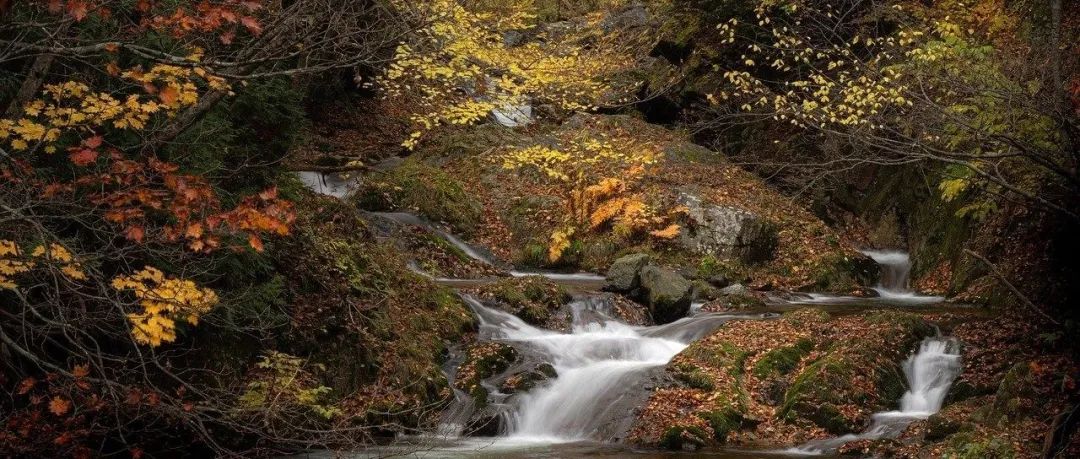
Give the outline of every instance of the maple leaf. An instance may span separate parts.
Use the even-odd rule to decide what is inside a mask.
[[[175,87],[171,85],[167,85],[158,93],[158,97],[161,99],[164,104],[169,105],[174,105],[178,102],[179,98],[179,91]]]
[[[67,0],[67,9],[69,14],[77,21],[82,21],[87,16],[88,10],[88,6],[85,1],[81,0]]]
[[[263,252],[264,248],[263,244],[261,240],[257,235],[251,234],[249,237],[249,244],[255,251],[259,252]]]
[[[75,365],[72,371],[72,375],[78,378],[83,378],[89,375],[89,370],[88,365],[84,364]]]
[[[93,136],[83,141],[83,145],[88,148],[95,149],[99,147],[102,144],[103,140],[102,136]]]
[[[70,402],[56,395],[48,404],[48,408],[50,412],[57,416],[62,416],[68,412],[70,408]]]
[[[240,19],[242,25],[248,29],[252,34],[257,36],[261,34],[262,28],[257,19],[251,16],[245,16]]]
[[[28,377],[21,381],[18,387],[17,392],[18,395],[24,395],[27,393],[36,385],[37,381],[34,377]]]
[[[74,149],[70,154],[70,159],[76,166],[86,166],[95,162],[98,156],[98,152],[94,150],[86,148],[82,148],[80,149]]]
[[[229,30],[220,35],[219,38],[222,44],[228,45],[232,43],[235,37],[235,30]]]
[[[136,242],[142,242],[145,236],[145,229],[141,226],[135,225],[128,228],[125,233],[125,236],[129,239]]]

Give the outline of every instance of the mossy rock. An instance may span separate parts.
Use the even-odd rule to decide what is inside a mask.
[[[875,331],[865,339],[840,339],[827,349],[824,357],[806,367],[794,379],[785,396],[780,416],[792,421],[802,417],[838,435],[855,431],[862,427],[866,420],[845,417],[839,407],[844,406],[860,406],[875,410],[886,409],[905,392],[905,380],[900,363],[922,339],[935,333],[933,326],[916,314],[897,311],[876,311],[866,315],[865,320]],[[856,383],[867,374],[875,375],[873,387],[867,387]]]
[[[755,364],[753,368],[753,374],[759,378],[765,378],[776,375],[786,375],[796,368],[798,364],[813,348],[814,344],[811,340],[805,338],[800,340],[791,346],[776,348],[765,353]]]
[[[931,441],[938,441],[943,439],[960,431],[963,425],[961,420],[953,419],[938,412],[926,419],[926,428],[925,439]]]
[[[683,363],[677,365],[673,368],[673,372],[676,379],[682,382],[691,388],[707,391],[713,391],[716,387],[712,377],[707,373],[701,369],[688,364]]]
[[[698,414],[698,416],[707,421],[713,431],[714,439],[719,443],[725,443],[728,433],[739,430],[744,425],[744,417],[740,412],[730,407],[721,409]]]
[[[519,317],[526,322],[535,325],[546,325],[557,311],[570,301],[572,297],[561,285],[541,276],[526,276],[528,277],[509,278],[481,287],[480,291],[484,298],[494,301],[496,306]]]
[[[481,218],[482,206],[465,189],[461,182],[445,172],[414,158],[410,158],[397,167],[380,176],[374,176],[365,181],[362,187],[357,191],[355,199],[361,208],[382,211],[404,210],[415,211],[430,219],[447,223],[460,232],[468,234],[474,231]]]
[[[826,292],[851,292],[862,287],[876,284],[880,274],[880,268],[878,264],[868,257],[861,255],[848,255],[837,253],[825,257],[818,261],[811,269],[811,278],[813,282],[809,287],[811,291]]]
[[[954,459],[1011,459],[1018,456],[1011,443],[1007,438],[999,437],[988,438],[982,437],[973,432],[961,432],[948,437],[942,456]]]
[[[664,448],[672,450],[696,450],[706,445],[708,441],[709,436],[703,428],[696,426],[672,426],[667,429],[660,438],[659,445]]]
[[[469,393],[473,398],[478,407],[485,406],[488,392],[483,385],[483,381],[507,370],[518,358],[518,353],[513,347],[505,343],[489,342],[484,342],[471,345],[466,353],[466,358],[458,368],[455,383],[455,387]]]
[[[1034,385],[1032,379],[1030,365],[1026,362],[1019,362],[1009,369],[1003,377],[995,394],[991,405],[987,412],[986,421],[991,424],[1014,422],[1019,419],[1025,417],[1034,411],[1034,400],[1038,398],[1033,389]]]
[[[538,365],[533,369],[516,373],[505,380],[499,389],[503,392],[509,394],[528,391],[545,381],[557,377],[557,372],[553,366],[547,363],[543,363]]]

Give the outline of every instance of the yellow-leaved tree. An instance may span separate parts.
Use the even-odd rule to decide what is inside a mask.
[[[563,22],[556,26],[539,24],[538,7],[533,0],[510,0],[503,2],[464,3],[453,0],[437,0],[421,2],[393,0],[394,6],[420,25],[407,41],[398,46],[393,61],[377,83],[391,97],[407,100],[412,111],[411,120],[414,130],[403,145],[413,149],[425,133],[441,125],[470,124],[482,120],[495,110],[508,109],[529,103],[544,104],[567,112],[592,110],[605,104],[625,102],[637,87],[636,81],[618,76],[634,67],[638,56],[632,49],[642,41],[618,31],[605,32],[597,25],[602,19],[600,12],[586,15],[577,22]]]
[[[671,239],[679,235],[680,227],[675,221],[683,208],[660,208],[647,202],[647,194],[643,187],[642,179],[662,157],[663,153],[658,144],[623,130],[616,130],[610,133],[599,133],[588,130],[565,131],[549,144],[510,149],[499,156],[504,168],[512,170],[531,170],[561,190],[566,218],[559,228],[552,233],[548,249],[549,262],[557,262],[570,246],[573,235],[589,232],[610,232],[621,239],[632,239],[647,235],[659,239]]]

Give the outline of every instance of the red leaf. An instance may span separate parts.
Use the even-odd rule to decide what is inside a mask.
[[[50,412],[57,416],[61,416],[65,414],[69,411],[70,407],[70,402],[56,395],[50,402],[48,406]]]
[[[32,389],[36,385],[37,381],[34,377],[28,377],[21,381],[18,387],[17,394],[20,395],[24,395]]]
[[[171,85],[169,85],[159,91],[161,92],[158,95],[161,100],[167,105],[174,105],[178,101],[179,97],[179,93],[177,89]]]
[[[85,1],[81,0],[67,0],[67,9],[69,13],[76,21],[80,21],[84,19],[88,12],[88,6]]]
[[[245,16],[241,18],[241,24],[245,26],[253,35],[260,35],[262,31],[262,27],[259,23],[257,19],[251,16]]]
[[[261,240],[257,235],[251,234],[249,237],[249,244],[252,248],[258,252],[263,252],[264,248],[263,244]]]
[[[235,30],[230,30],[222,34],[221,34],[219,38],[222,43],[227,45],[232,43],[235,37]]]
[[[98,156],[98,152],[94,150],[86,148],[83,148],[72,151],[70,158],[72,162],[78,166],[86,166],[95,162]]]
[[[143,227],[135,225],[128,228],[125,234],[127,238],[136,242],[142,242],[145,236],[145,231]]]

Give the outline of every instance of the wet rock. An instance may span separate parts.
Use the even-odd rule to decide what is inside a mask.
[[[688,313],[691,302],[691,283],[673,270],[650,265],[642,269],[640,275],[641,286],[644,291],[644,297],[654,320],[658,324],[669,323],[683,317]]]
[[[529,391],[541,383],[557,376],[557,372],[553,366],[547,363],[541,363],[532,369],[516,373],[505,380],[499,390],[508,394]]]
[[[456,373],[455,387],[469,394],[474,400],[477,406],[481,407],[487,405],[488,391],[482,381],[507,370],[513,362],[519,359],[519,354],[512,346],[502,343],[488,342],[473,344],[468,350],[464,361]]]
[[[727,287],[732,284],[731,279],[727,276],[723,274],[717,274],[708,278],[707,281],[713,286],[717,288],[723,288]]]
[[[736,283],[721,289],[720,293],[724,295],[748,295],[750,292],[748,288],[744,285]]]
[[[960,421],[946,417],[940,413],[930,416],[926,421],[926,428],[925,439],[932,441],[936,441],[941,440],[961,430],[962,424]]]
[[[683,247],[696,253],[724,258],[737,258],[746,263],[756,263],[770,260],[778,244],[777,228],[773,224],[761,216],[739,208],[707,204],[698,196],[683,192],[678,199],[679,204],[687,207],[690,226],[679,235],[679,242]]]
[[[515,315],[530,324],[550,328],[558,328],[556,313],[573,298],[563,287],[551,280],[540,276],[526,276],[528,277],[509,278],[479,288],[479,294],[486,304]]]
[[[502,409],[495,407],[488,407],[475,413],[470,419],[463,433],[467,436],[480,437],[494,437],[499,435],[504,429],[504,422],[505,416]]]
[[[648,254],[638,253],[621,257],[614,261],[608,271],[605,289],[618,292],[627,292],[636,289],[640,284],[640,278],[641,270],[652,260]]]
[[[701,280],[695,280],[692,284],[692,290],[693,288],[692,297],[698,301],[713,301],[721,296],[720,290],[709,283]]]

